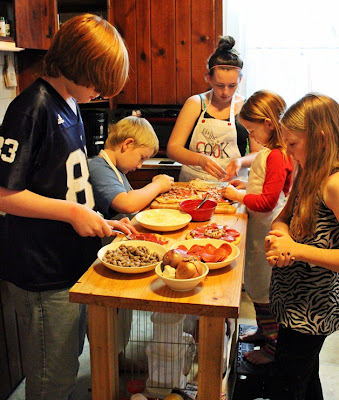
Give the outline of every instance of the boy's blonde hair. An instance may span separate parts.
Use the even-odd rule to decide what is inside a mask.
[[[339,104],[333,99],[327,96],[315,93],[311,93],[306,95],[289,108],[281,119],[281,123],[283,127],[297,135],[306,139],[305,146],[305,165],[303,169],[299,164],[296,173],[296,177],[287,203],[283,213],[283,217],[288,220],[293,216],[291,223],[291,228],[295,238],[303,238],[313,234],[315,227],[315,216],[320,203],[323,198],[322,192],[325,183],[330,175],[339,170]]]
[[[239,114],[241,119],[255,123],[264,123],[265,119],[269,118],[274,126],[274,129],[270,138],[265,146],[270,149],[279,148],[286,155],[286,146],[282,136],[282,132],[280,123],[280,119],[286,107],[286,104],[282,97],[273,92],[265,90],[261,90],[256,92],[247,99],[242,108]]]
[[[153,156],[158,152],[159,148],[159,142],[154,130],[152,126],[146,119],[138,117],[133,116],[129,116],[122,119],[115,124],[109,125],[109,134],[105,144],[105,148],[111,149],[115,149],[119,145],[129,138],[134,139],[134,148],[145,147],[153,149]]]
[[[87,87],[94,86],[96,91],[105,97],[111,97],[116,95],[121,91],[125,84],[128,77],[129,63],[128,54],[122,38],[118,32],[110,23],[98,16],[90,14],[84,14],[74,17],[61,25],[60,29],[53,38],[51,45],[44,59],[43,74],[48,77],[59,77],[62,75],[76,84]]]

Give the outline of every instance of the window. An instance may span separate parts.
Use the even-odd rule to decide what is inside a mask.
[[[307,93],[313,91],[328,95],[339,101],[339,35],[338,4],[336,0],[284,0],[279,2],[270,0],[224,0],[224,34],[228,34],[234,37],[236,41],[235,48],[239,51],[244,62],[244,76],[239,91],[246,99],[258,89],[269,89],[281,95],[289,106]]]

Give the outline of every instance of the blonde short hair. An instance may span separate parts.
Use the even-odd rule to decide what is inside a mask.
[[[105,144],[105,148],[114,149],[119,145],[129,138],[134,139],[134,148],[145,147],[153,149],[153,156],[158,152],[159,148],[159,142],[155,132],[152,126],[146,119],[138,117],[133,116],[129,116],[122,119],[115,124],[109,125],[109,134]]]
[[[110,23],[98,16],[90,14],[84,14],[72,18],[63,24],[52,40],[51,46],[46,54],[44,59],[43,74],[48,77],[58,77],[63,76],[78,85],[87,87],[94,86],[96,92],[100,93],[103,97],[111,97],[116,95],[121,91],[125,84],[128,77],[129,63],[128,54],[122,38],[119,33]]]

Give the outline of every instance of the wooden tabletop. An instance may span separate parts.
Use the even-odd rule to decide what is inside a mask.
[[[210,271],[205,280],[194,289],[188,292],[176,292],[167,287],[157,276],[154,271],[140,274],[124,274],[113,271],[104,266],[100,261],[96,260],[88,270],[70,290],[70,301],[79,303],[94,304],[107,307],[175,313],[190,314],[213,317],[237,318],[239,311],[244,263],[247,217],[242,208],[235,214],[214,214],[210,222],[192,222],[180,230],[172,232],[157,232],[170,238],[171,242],[175,240],[183,240],[189,231],[198,226],[213,222],[224,224],[239,231],[243,237],[239,244],[240,252],[238,259],[225,268]],[[138,230],[146,232],[136,221],[132,221]]]

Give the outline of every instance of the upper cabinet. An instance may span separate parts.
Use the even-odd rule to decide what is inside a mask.
[[[106,18],[107,14],[107,0],[19,0],[15,0],[14,4],[16,25],[16,36],[17,46],[28,49],[48,50],[52,38],[58,29],[58,25],[76,14],[88,12],[96,13]]]
[[[207,59],[214,50],[222,31],[222,0],[113,0],[110,5],[108,11],[108,18],[117,28],[124,38],[130,57],[130,78],[122,92],[118,95],[116,101],[120,104],[183,104],[189,96],[208,90],[208,84],[204,81]]]
[[[30,0],[29,2],[26,0],[16,0],[14,3],[15,10],[16,32],[16,38],[17,46],[28,49],[35,49],[46,50],[49,48],[51,39],[58,29],[57,8],[57,0]]]

